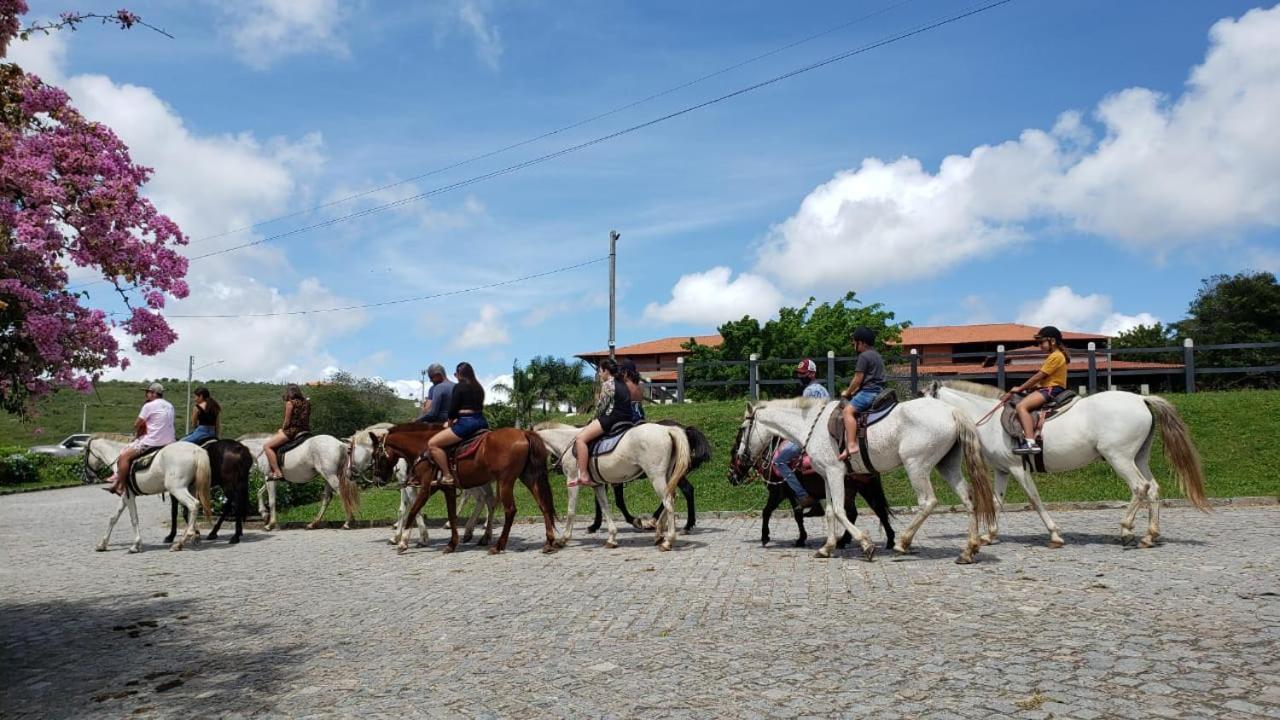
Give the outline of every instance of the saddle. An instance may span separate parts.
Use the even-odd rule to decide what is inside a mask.
[[[475,454],[489,434],[490,429],[482,429],[471,437],[458,444],[446,449],[446,454],[452,475],[456,478],[458,474],[457,468],[459,461],[469,458]]]
[[[302,432],[275,450],[279,467],[283,469],[286,453],[296,448],[313,436],[310,432]]]
[[[148,469],[152,464],[159,450],[163,449],[164,446],[155,446],[146,450],[131,461],[128,478],[125,480],[130,491],[136,496],[142,495],[137,484],[137,472]]]
[[[1035,440],[1043,449],[1042,428],[1046,422],[1063,414],[1073,407],[1079,397],[1074,391],[1065,390],[1056,397],[1032,413]],[[1016,411],[1017,404],[1022,398],[1011,397],[1004,405],[1001,416],[1001,424],[1006,433],[1017,443],[1023,440],[1024,432]],[[1027,469],[1036,472],[1045,472],[1042,452],[1031,455],[1023,455],[1023,462]]]
[[[899,403],[895,389],[886,389],[876,396],[871,406],[867,411],[856,414],[857,427],[856,434],[859,444],[859,454],[864,466],[870,475],[878,475],[878,471],[872,466],[867,445],[867,429],[887,417]],[[829,416],[828,431],[839,452],[844,452],[847,445],[846,441],[843,412],[846,401],[841,401],[840,406]],[[855,474],[851,463],[846,459],[846,469],[851,474]]]
[[[619,422],[613,426],[609,434],[601,437],[591,443],[588,448],[590,457],[596,457],[606,455],[612,452],[618,445],[626,432],[638,426],[639,423],[629,422]]]
[[[220,439],[216,437],[212,437],[200,442],[198,445],[201,448],[207,451],[212,444],[219,442]]]

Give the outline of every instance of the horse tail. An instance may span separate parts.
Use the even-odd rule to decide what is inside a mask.
[[[1142,398],[1150,410],[1160,431],[1165,454],[1173,469],[1181,490],[1188,500],[1198,509],[1204,512],[1210,512],[1210,506],[1206,498],[1204,487],[1204,475],[1199,454],[1191,439],[1189,430],[1175,407],[1165,399],[1149,396]]]
[[[965,471],[971,486],[973,510],[980,523],[990,525],[996,522],[996,514],[993,487],[989,471],[983,458],[976,426],[959,408],[952,408],[952,413],[955,420],[961,446]]]
[[[690,445],[685,430],[679,427],[668,427],[667,429],[673,445],[673,462],[668,474],[666,492],[666,497],[673,497],[679,483],[690,472],[691,460]]]
[[[344,451],[340,456],[338,466],[339,492],[344,508],[349,515],[353,517],[358,512],[360,504],[360,492],[358,484],[352,481],[350,477],[350,456]]]
[[[548,461],[549,451],[542,437],[536,431],[524,430],[528,446],[528,453],[522,476],[530,485],[532,490],[538,493],[544,505],[551,516],[555,518],[554,501],[548,473]]]
[[[208,452],[203,449],[198,449],[194,456],[196,496],[204,511],[208,523],[213,523],[211,504],[212,470]]]

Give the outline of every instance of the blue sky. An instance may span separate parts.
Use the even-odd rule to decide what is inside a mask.
[[[1025,320],[1090,331],[1180,317],[1204,276],[1280,266],[1280,142],[1272,138],[1280,110],[1280,12],[1238,2],[1035,3],[1022,0],[561,158],[395,209],[192,263],[193,298],[169,304],[173,314],[282,312],[456,291],[604,256],[609,229],[619,229],[619,344],[664,336],[711,332],[719,321],[853,290],[918,325]],[[460,1],[423,3],[254,0],[236,3],[131,2],[128,7],[177,37],[90,26],[16,47],[11,58],[68,89],[85,113],[110,124],[156,174],[147,191],[195,240],[189,255],[245,243],[473,177],[647,120],[961,10],[965,5],[933,1],[762,3]],[[566,355],[604,347],[607,336],[607,265],[600,264],[503,288],[378,309],[297,317],[173,320],[182,337],[165,355],[138,359],[124,377],[181,375],[191,353],[209,376],[307,381],[334,367],[411,384],[427,362],[469,360],[490,379],[535,354]],[[202,238],[403,180],[595,115],[879,10],[873,18],[623,112],[485,160],[246,232],[200,242]],[[31,17],[51,16],[69,5],[34,1]],[[116,307],[100,287],[93,301]]]

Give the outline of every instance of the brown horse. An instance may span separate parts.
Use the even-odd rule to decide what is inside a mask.
[[[556,533],[554,504],[547,472],[548,451],[538,434],[513,428],[500,428],[487,433],[476,451],[456,464],[457,486],[437,486],[435,467],[428,460],[420,460],[430,438],[440,431],[440,427],[416,423],[393,425],[382,438],[373,438],[373,470],[376,477],[383,479],[390,475],[399,460],[405,459],[409,466],[409,474],[420,482],[423,488],[412,506],[400,520],[398,552],[407,552],[410,533],[406,531],[437,487],[444,492],[452,536],[443,552],[454,552],[459,542],[456,512],[456,491],[497,483],[499,500],[504,508],[504,525],[497,544],[489,548],[490,555],[505,551],[516,512],[514,487],[517,477],[525,484],[538,504],[544,520],[546,536],[543,552],[553,552]]]

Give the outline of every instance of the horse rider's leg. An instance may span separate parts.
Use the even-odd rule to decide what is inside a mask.
[[[609,504],[608,492],[605,485],[601,484],[593,488],[596,507],[602,512],[606,526],[607,538],[604,544],[606,548],[617,548],[617,527],[613,519]]]
[[[1035,391],[1023,398],[1016,407],[1017,415],[1024,431],[1024,437],[1029,441],[1034,440],[1034,422],[1030,412],[1038,409],[1045,403],[1045,399],[1042,393]]]
[[[1064,542],[1059,532],[1059,528],[1050,516],[1040,496],[1032,474],[1022,467],[1008,469],[1024,490],[1033,509],[1037,512],[1050,535],[1048,546],[1052,548],[1063,548]]]
[[[277,526],[277,484],[278,480],[267,480],[264,484],[266,491],[268,500],[267,521],[264,526],[264,530],[274,530]]]
[[[984,544],[997,544],[999,536],[999,518],[1004,508],[1004,501],[1008,486],[1010,471],[1004,468],[993,468],[993,486],[994,502],[996,510],[995,519],[988,527],[987,533],[980,535],[980,541]]]
[[[450,525],[450,539],[446,545],[442,550],[443,553],[451,553],[455,551],[459,542],[459,537],[457,515],[457,499],[456,488],[451,485],[445,485],[440,488],[444,495],[447,513]]]
[[[319,511],[317,515],[307,527],[309,529],[314,529],[318,528],[329,505],[334,495],[334,489],[326,477],[326,481],[323,487]]]
[[[1149,463],[1151,445],[1148,441],[1139,452],[1135,462],[1139,470],[1144,476],[1148,483],[1147,495],[1149,514],[1149,521],[1147,535],[1142,539],[1143,547],[1149,547],[1157,542],[1160,535],[1160,526],[1161,501],[1159,484],[1151,471]]]
[[[555,545],[560,548],[565,547],[572,538],[573,528],[576,511],[579,485],[569,484],[567,491],[565,525],[563,533],[557,537]],[[565,457],[564,462],[564,471],[567,479],[575,478],[576,468],[576,462],[573,458]]]
[[[857,452],[858,448],[856,417],[856,413],[854,408],[852,402],[848,402],[843,405],[842,412],[844,423],[846,446],[845,452],[841,455],[840,459],[850,456]]]
[[[1135,460],[1131,457],[1127,457],[1126,453],[1114,450],[1103,450],[1099,448],[1100,453],[1129,486],[1131,491],[1131,499],[1121,523],[1121,543],[1126,545],[1135,540],[1133,530],[1137,513],[1147,496],[1149,483],[1137,466]]]
[[[499,482],[498,497],[504,509],[504,519],[503,528],[496,545],[490,546],[489,554],[493,555],[505,551],[508,542],[510,530],[516,516],[516,506],[514,498],[514,486],[516,478],[513,476],[508,478],[504,478]]]
[[[277,430],[275,434],[264,442],[263,447],[263,454],[267,461],[268,467],[268,477],[281,475],[282,470],[279,466],[276,448],[287,442],[288,438],[283,431]]]
[[[452,477],[448,467],[446,448],[458,443],[461,439],[452,430],[446,429],[432,436],[428,443],[428,448],[433,464],[439,473],[438,478],[439,483],[456,483],[456,478]]]
[[[171,494],[170,498],[171,520],[170,530],[163,542],[166,544],[172,543],[176,535],[177,531],[178,501]]]
[[[770,519],[772,514],[782,501],[783,496],[778,486],[772,485],[768,487],[768,497],[762,513],[761,536],[761,546],[767,546],[771,538],[769,528]],[[803,525],[801,520],[800,529],[803,534]]]
[[[910,552],[910,547],[918,530],[935,508],[938,501],[930,479],[930,468],[922,467],[923,463],[904,463],[910,483],[917,496],[919,510],[907,527],[898,537],[894,549],[895,553],[904,554]]]
[[[97,545],[95,549],[100,552],[107,550],[109,539],[119,518],[126,508],[127,501],[125,496],[120,496],[115,512],[111,517],[106,531]]]
[[[181,538],[172,544],[170,549],[175,551],[183,549],[187,541],[198,542],[200,537],[197,528],[197,523],[199,512],[199,503],[186,487],[179,486],[171,488],[170,493],[190,512],[190,518]]]
[[[864,558],[869,561],[873,560],[877,548],[867,534],[853,524],[845,509],[845,489],[843,467],[832,471],[827,477],[826,487],[828,495],[827,515],[835,514],[826,542],[815,556],[825,558],[830,556],[838,541],[837,534],[841,526],[852,535],[862,548]]]

